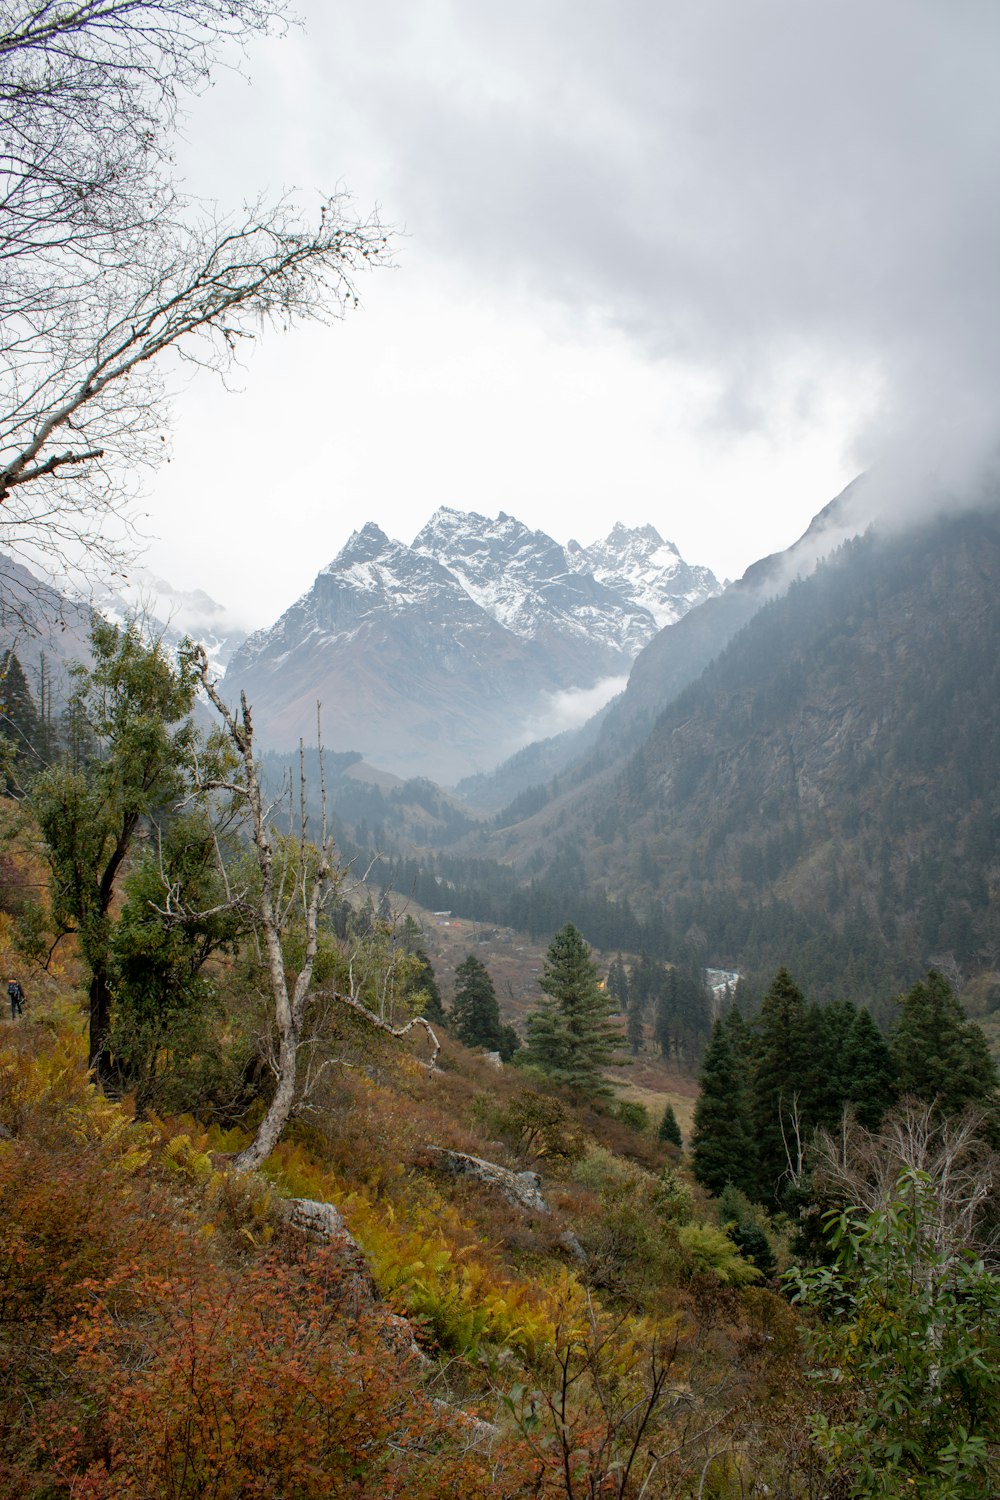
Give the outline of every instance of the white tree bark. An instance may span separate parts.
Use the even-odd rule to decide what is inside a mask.
[[[204,648],[197,645],[190,657],[207,696],[224,722],[228,737],[239,757],[239,775],[233,779],[201,779],[200,790],[205,795],[225,790],[243,804],[247,814],[260,878],[260,890],[253,899],[251,916],[263,940],[277,1039],[277,1052],[273,1062],[277,1087],[251,1143],[233,1159],[236,1171],[256,1170],[275,1147],[294,1109],[301,1101],[303,1086],[299,1065],[307,1007],[311,999],[321,913],[337,882],[333,838],[327,826],[325,786],[321,786],[322,813],[319,845],[313,845],[306,838],[304,755],[300,745],[300,785],[298,842],[294,870],[275,869],[275,843],[254,760],[252,712],[243,693],[238,718],[223,701],[212,678]],[[431,1045],[430,1070],[434,1069],[441,1045],[427,1019],[418,1016],[397,1029],[352,997],[333,991],[333,1000],[361,1016],[366,1023],[398,1039],[417,1026],[424,1027]],[[291,993],[288,988],[282,940],[293,907],[305,926],[305,956]]]

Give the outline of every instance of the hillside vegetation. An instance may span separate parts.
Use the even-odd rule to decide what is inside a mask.
[[[27,1014],[3,1020],[0,1038],[0,1483],[11,1496],[233,1498],[246,1496],[683,1497],[895,1495],[912,1477],[927,1495],[973,1500],[998,1479],[1000,1285],[992,1271],[995,1078],[981,1039],[938,976],[916,995],[908,1054],[895,1036],[897,1079],[870,1085],[862,1056],[838,1096],[859,1108],[841,1158],[820,1129],[833,1094],[817,1090],[802,1046],[788,1067],[768,1041],[767,1013],[738,1048],[726,1098],[750,1092],[761,1171],[747,1176],[751,1152],[720,1168],[727,1143],[700,1104],[686,1144],[671,1105],[659,1120],[615,1090],[623,1044],[642,1060],[650,1039],[675,1067],[697,1056],[709,1004],[698,977],[641,955],[601,972],[572,923],[551,937],[516,1066],[500,1067],[456,1038],[511,1055],[519,1042],[480,958],[456,963],[452,1010],[446,1014],[420,925],[353,893],[325,835],[308,837],[304,790],[265,813],[257,785],[250,718],[222,714],[223,732],[206,742],[186,719],[198,680],[214,691],[199,651],[171,663],[161,648],[99,622],[66,720],[46,727],[11,664],[4,708],[7,797],[0,799],[0,953],[27,993]],[[945,1099],[924,1063],[945,1022],[969,1088]],[[884,1305],[898,1337],[886,1343],[873,1311],[889,1263],[900,1273]],[[815,1020],[784,978],[775,1005],[801,1010],[800,1042]],[[924,1113],[880,1116],[904,1086],[916,1091]],[[719,1098],[718,1029],[705,1064],[705,1101]],[[948,1325],[947,1365],[916,1357]],[[862,1020],[844,1010],[834,1016],[853,1037]],[[898,1412],[916,1413],[899,1446]]]
[[[965,982],[998,966],[997,852],[1000,818],[994,772],[1000,651],[1000,512],[990,507],[892,537],[858,539],[757,612],[701,676],[665,705],[625,760],[602,752],[560,773],[496,818],[494,830],[467,838],[465,851],[438,855],[432,868],[456,887],[463,914],[522,925],[573,918],[598,945],[739,969],[759,997],[779,965],[787,963],[818,999],[849,998],[871,1005],[886,1019],[890,998],[936,964]],[[697,609],[665,635],[697,626]]]

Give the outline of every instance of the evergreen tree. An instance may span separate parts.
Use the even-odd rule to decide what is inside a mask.
[[[450,1025],[455,1036],[468,1046],[493,1051],[500,1051],[502,1039],[499,1008],[492,980],[487,969],[477,957],[470,952],[455,971],[456,987],[455,999],[450,1015]]]
[[[187,1072],[189,1091],[181,1108],[208,1104],[204,1089],[218,1056],[210,1025],[217,1002],[216,984],[209,961],[219,950],[234,952],[246,922],[227,895],[215,859],[220,834],[201,810],[172,817],[140,854],[123,881],[123,902],[110,936],[113,1015],[109,1044],[115,1082],[134,1096],[138,1109],[176,1102],[179,1077]],[[161,910],[166,882],[179,899],[174,920],[165,922]]]
[[[944,977],[933,970],[897,1001],[902,1009],[891,1031],[891,1053],[898,1072],[899,1093],[937,1104],[945,1111],[957,1111],[969,1105],[992,1106],[995,1102],[997,1076],[983,1031],[966,1020],[958,1001]]]
[[[642,1049],[644,1041],[644,1024],[642,1010],[636,1000],[628,1009],[626,1026],[626,1038],[632,1056],[638,1056]]]
[[[39,770],[46,764],[48,757],[48,736],[19,661],[12,649],[0,653],[0,783],[9,791],[13,790],[20,776]],[[17,775],[13,770],[17,761]]]
[[[857,1011],[846,1039],[844,1050],[844,1072],[848,1099],[860,1124],[871,1131],[877,1129],[884,1115],[894,1102],[897,1094],[896,1068],[890,1048],[868,1011],[862,1008]]]
[[[655,977],[653,993],[655,997],[654,1034],[664,1059],[670,1058],[675,1039],[680,1009],[679,974],[675,967],[664,968],[657,966],[659,971]]]
[[[718,1211],[720,1224],[744,1257],[753,1263],[766,1279],[773,1277],[777,1269],[777,1263],[767,1235],[758,1217],[758,1213],[745,1194],[729,1183],[719,1196]]]
[[[657,1133],[660,1141],[673,1144],[679,1148],[683,1147],[683,1137],[673,1107],[668,1102]]]
[[[509,1024],[501,1025],[499,1050],[502,1062],[510,1062],[522,1046],[521,1039],[514,1027]]]
[[[846,1072],[846,1051],[847,1039],[857,1014],[857,1008],[850,1000],[835,1000],[824,1006],[813,1003],[807,1007],[807,1028],[812,1040],[811,1066],[803,1092],[809,1103],[812,1121],[816,1126],[833,1127],[840,1119],[849,1094],[849,1083]]]
[[[750,1120],[746,1070],[731,1041],[730,1028],[720,1019],[715,1023],[700,1075],[700,1092],[695,1109],[692,1142],[692,1166],[695,1177],[707,1189],[718,1196],[729,1183],[751,1195],[755,1189],[755,1159],[753,1135]]]
[[[609,1022],[608,999],[598,983],[597,970],[584,939],[571,923],[559,930],[549,947],[540,985],[547,998],[528,1020],[528,1036],[523,1058],[580,1095],[610,1092],[601,1070],[613,1062],[618,1040],[615,1028]]]
[[[630,994],[628,976],[620,953],[610,965],[606,983],[606,991],[615,1003],[615,1008],[620,1012],[625,1012],[629,1007]]]
[[[406,914],[399,935],[399,941],[408,954],[416,954],[423,951],[424,936],[421,928],[411,914]]]
[[[804,997],[785,968],[779,970],[763,1001],[756,1023],[753,1052],[751,1115],[758,1156],[757,1197],[760,1201],[777,1204],[781,1197],[781,1184],[788,1171],[790,1155],[793,1164],[815,1125],[815,1077],[812,1054],[816,1043]]]
[[[141,821],[171,806],[188,788],[195,731],[187,716],[194,703],[195,683],[190,671],[173,667],[159,644],[147,647],[135,625],[123,630],[98,618],[92,627],[93,668],[78,668],[74,712],[82,727],[75,736],[81,759],[47,770],[33,786],[32,803],[47,847],[53,918],[61,932],[76,932],[81,955],[90,970],[90,1019],[89,1062],[107,1073],[107,1037],[111,1022],[113,901],[118,874],[123,869]]]

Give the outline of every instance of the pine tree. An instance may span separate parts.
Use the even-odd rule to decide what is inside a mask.
[[[753,1194],[755,1187],[755,1153],[748,1104],[746,1071],[731,1040],[730,1029],[720,1018],[715,1024],[700,1074],[700,1092],[695,1109],[692,1142],[692,1166],[696,1180],[718,1196],[729,1182],[745,1193]]]
[[[607,992],[614,1002],[618,1011],[623,1012],[629,1009],[629,983],[627,973],[620,953],[610,965],[606,982],[606,988]]]
[[[549,947],[540,984],[547,998],[528,1020],[528,1037],[523,1056],[526,1062],[534,1065],[579,1095],[610,1092],[601,1070],[613,1062],[618,1040],[616,1029],[610,1024],[608,999],[598,983],[597,970],[584,939],[571,923],[558,932]]]
[[[807,1076],[802,1080],[802,1105],[813,1127],[833,1128],[837,1125],[850,1098],[850,1082],[847,1050],[849,1037],[859,1011],[851,1001],[837,1000],[825,1006],[810,1004],[806,1014],[806,1026],[812,1041],[810,1065]]]
[[[450,1015],[450,1025],[455,1036],[468,1046],[493,1051],[500,1051],[502,1039],[499,1008],[492,979],[483,963],[474,954],[468,954],[455,971],[456,987],[455,999]]]
[[[11,649],[0,653],[0,767],[0,785],[12,790],[18,779],[12,764],[17,761],[17,769],[21,776],[40,770],[48,760],[48,737],[18,658]]]
[[[680,1008],[679,975],[676,966],[658,970],[654,981],[655,990],[654,1034],[664,1059],[669,1059],[674,1041]]]
[[[683,1147],[683,1137],[673,1107],[668,1102],[657,1133],[660,1141],[673,1144],[679,1148]]]
[[[897,1094],[896,1068],[890,1048],[867,1009],[859,1009],[848,1033],[844,1050],[844,1074],[847,1086],[847,1097],[860,1124],[871,1131],[877,1129],[884,1115],[894,1102]]]
[[[782,1183],[814,1127],[815,1079],[812,1056],[815,1044],[804,997],[786,969],[779,969],[762,1003],[755,1030],[751,1115],[758,1156],[757,1198],[762,1202],[779,1204]]]
[[[970,1104],[992,1106],[996,1100],[997,1076],[983,1031],[975,1024],[966,1021],[960,1005],[946,980],[933,969],[905,995],[898,998],[902,1010],[891,1031],[891,1051],[898,1073],[899,1092],[940,1106],[943,1111],[958,1111]]]
[[[645,1034],[642,1008],[637,999],[629,1007],[626,1024],[626,1038],[632,1056],[638,1056],[643,1047]]]

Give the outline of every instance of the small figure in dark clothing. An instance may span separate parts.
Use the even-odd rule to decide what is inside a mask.
[[[16,1019],[19,1015],[23,1015],[25,995],[19,981],[13,979],[8,982],[7,989],[11,1007],[11,1020]]]

